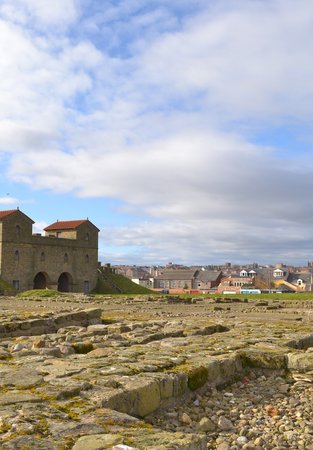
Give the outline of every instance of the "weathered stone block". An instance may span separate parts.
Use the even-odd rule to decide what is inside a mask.
[[[257,349],[247,349],[249,350],[239,352],[242,361],[243,367],[252,367],[272,369],[283,369],[287,368],[287,357],[283,351],[265,350],[264,351]]]
[[[310,347],[313,347],[313,334],[309,334],[309,335],[303,337],[296,340],[289,341],[287,344],[288,347],[298,349],[306,349]]]
[[[311,353],[289,353],[287,356],[287,365],[288,369],[293,371],[293,370],[301,372],[312,371],[313,369],[313,354]]]
[[[222,383],[232,381],[239,372],[242,371],[242,365],[241,360],[238,354],[235,353],[235,354],[219,359],[219,364],[221,381]]]
[[[167,376],[159,380],[159,385],[161,400],[170,398],[173,396],[174,386],[174,376],[170,374],[170,375]]]
[[[95,335],[107,335],[108,333],[108,327],[107,325],[99,324],[93,324],[95,325],[90,325],[87,327],[87,331]]]
[[[178,373],[174,375],[173,380],[173,397],[178,397],[182,395],[187,392],[188,388],[188,377],[187,373]]]
[[[71,450],[99,450],[112,448],[114,445],[122,443],[123,440],[121,435],[105,434],[99,434],[95,435],[89,435],[80,437]]]
[[[218,360],[214,359],[212,359],[205,363],[205,367],[207,368],[208,372],[207,382],[209,383],[213,383],[220,378],[221,374],[220,373],[220,365]]]
[[[148,379],[142,377],[134,378],[136,379],[130,377],[125,384],[123,390],[119,389],[107,393],[106,397],[102,401],[102,406],[107,407],[138,417],[144,417],[157,409],[160,405],[161,397],[159,384],[158,380]]]

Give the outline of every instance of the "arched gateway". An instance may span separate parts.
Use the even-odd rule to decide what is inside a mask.
[[[96,287],[98,276],[98,237],[99,229],[87,219],[69,220],[59,220],[47,226],[42,234],[33,232],[34,221],[18,209],[0,210],[0,249],[6,249],[0,252],[0,265],[1,279],[13,286],[16,291],[23,291],[31,289],[58,289],[65,292],[88,292]]]
[[[71,291],[72,279],[71,275],[69,273],[65,272],[64,272],[59,276],[58,283],[58,291],[63,292],[69,292]]]
[[[47,274],[43,272],[38,272],[34,278],[33,283],[33,288],[36,289],[44,289],[48,287],[49,280]]]

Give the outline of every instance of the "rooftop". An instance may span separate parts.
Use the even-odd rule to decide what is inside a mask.
[[[194,277],[195,271],[193,270],[167,270],[169,271],[164,271],[162,274],[157,276],[156,279],[169,280],[190,280]]]
[[[0,211],[0,219],[2,219],[2,218],[7,216],[17,211],[16,209],[12,210],[8,210]]]
[[[14,213],[18,213],[22,215],[28,219],[33,223],[35,222],[31,219],[24,213],[17,208],[17,209],[10,210],[6,210],[0,211],[0,220],[1,220],[6,217]]]
[[[44,229],[45,231],[62,230],[72,230],[76,229],[82,224],[88,222],[88,220],[84,219],[86,220],[80,220],[62,221],[58,221],[48,226]]]

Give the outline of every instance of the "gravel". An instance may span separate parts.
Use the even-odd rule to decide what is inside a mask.
[[[170,431],[178,431],[188,433],[207,433],[207,448],[221,450],[269,450],[273,449],[280,450],[290,449],[313,450],[313,384],[307,381],[296,381],[273,372],[269,373],[260,370],[251,372],[236,383],[221,390],[209,388],[204,392],[196,393],[191,402],[165,411],[160,411],[149,418],[149,422],[162,429]]]

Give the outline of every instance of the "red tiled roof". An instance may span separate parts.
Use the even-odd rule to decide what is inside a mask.
[[[7,216],[17,211],[17,209],[13,209],[15,210],[8,210],[0,211],[0,219],[2,219],[2,218]]]
[[[29,217],[25,214],[18,208],[17,209],[11,210],[0,211],[0,220],[1,220],[6,217],[12,214],[17,212],[25,217],[32,222],[32,224],[36,223]]]
[[[45,231],[64,230],[71,230],[75,229],[82,224],[86,222],[88,222],[88,220],[74,220],[70,221],[58,221],[50,225],[44,229]]]

